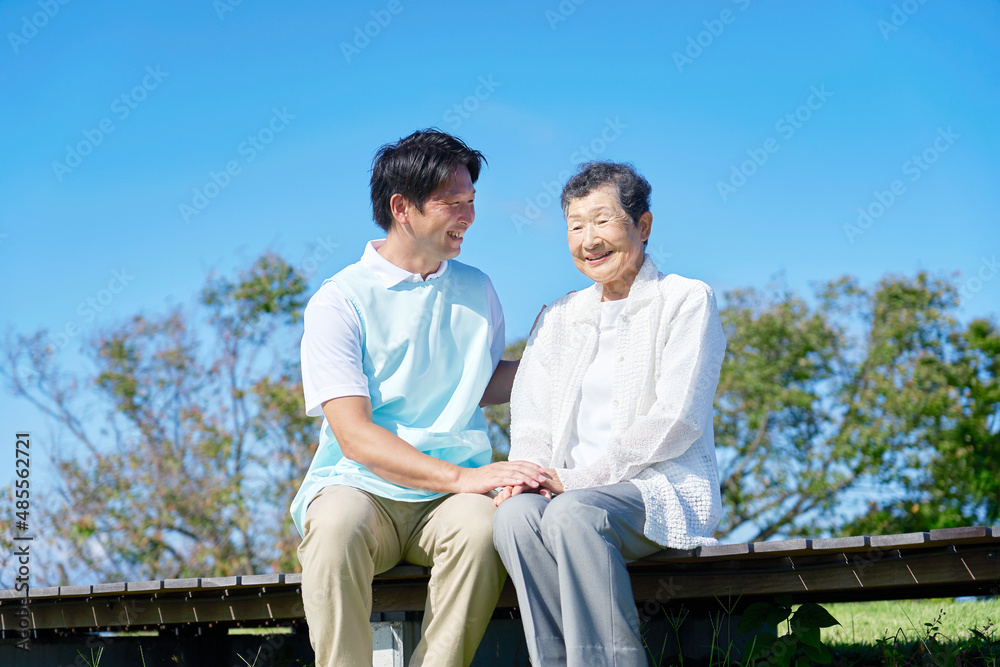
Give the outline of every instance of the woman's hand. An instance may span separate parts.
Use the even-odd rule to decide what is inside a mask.
[[[497,507],[506,500],[516,495],[523,493],[537,493],[546,499],[550,499],[554,496],[547,488],[530,488],[520,484],[515,486],[505,486],[494,498],[494,503]]]
[[[557,471],[553,468],[548,468],[543,471],[543,476],[547,477],[541,484],[541,489],[538,491],[544,490],[549,491],[552,495],[556,494],[560,494],[565,491],[562,483],[558,476]]]

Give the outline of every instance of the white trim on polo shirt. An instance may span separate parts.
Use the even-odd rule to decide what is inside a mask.
[[[413,273],[394,264],[377,251],[385,243],[386,239],[371,240],[367,245],[360,261],[376,275],[385,287],[391,287],[403,282],[420,282],[437,278],[447,270],[448,260],[443,260],[436,271],[425,279],[418,273]]]

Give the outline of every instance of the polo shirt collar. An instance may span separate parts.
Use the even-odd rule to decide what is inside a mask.
[[[394,264],[380,254],[377,250],[385,243],[386,239],[371,240],[366,246],[360,263],[373,272],[385,288],[390,288],[403,282],[423,282],[424,278],[418,273],[413,273]],[[443,260],[436,271],[428,276],[426,280],[430,280],[440,276],[447,270],[448,260]]]

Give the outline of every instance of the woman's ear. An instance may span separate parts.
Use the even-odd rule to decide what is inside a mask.
[[[641,239],[643,242],[647,241],[651,233],[652,217],[652,213],[648,211],[640,216],[638,223]]]

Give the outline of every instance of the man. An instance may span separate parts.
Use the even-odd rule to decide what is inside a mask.
[[[386,240],[369,242],[360,261],[326,281],[307,306],[301,352],[306,414],[325,417],[316,455],[290,509],[303,540],[297,552],[303,569],[303,602],[318,667],[372,664],[371,587],[372,577],[403,560],[432,568],[420,640],[410,665],[469,665],[498,598],[506,574],[492,544],[493,501],[485,493],[497,487],[520,484],[535,488],[545,479],[539,466],[526,462],[491,463],[491,448],[480,402],[506,402],[515,366],[499,360],[504,348],[503,314],[491,283],[484,273],[454,260],[474,219],[475,186],[483,157],[456,137],[429,129],[380,148],[373,162],[370,191],[375,222],[386,232]]]

